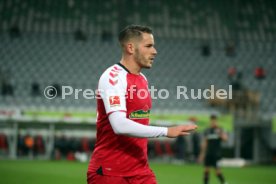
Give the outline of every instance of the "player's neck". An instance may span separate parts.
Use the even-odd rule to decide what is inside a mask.
[[[122,57],[122,58],[120,62],[123,66],[127,68],[130,73],[134,74],[139,75],[141,71],[141,67],[131,58]]]

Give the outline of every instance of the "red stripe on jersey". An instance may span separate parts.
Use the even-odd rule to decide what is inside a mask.
[[[116,70],[121,71],[123,69],[121,69],[116,66],[112,67]]]
[[[108,116],[113,113],[116,112],[128,112],[123,110],[119,110],[117,111],[112,111],[108,113],[107,112],[107,116]]]
[[[109,78],[109,83],[114,86],[115,85],[118,83],[118,80],[114,80],[114,81],[110,79]]]
[[[118,73],[114,73],[110,72],[109,75],[113,78],[117,77],[118,75]]]
[[[117,73],[120,71],[112,69],[111,71]]]

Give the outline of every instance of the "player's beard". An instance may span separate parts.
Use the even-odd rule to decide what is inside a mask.
[[[140,53],[139,49],[137,48],[135,48],[134,60],[135,60],[138,65],[142,68],[150,69],[152,64],[150,60],[146,58],[141,54]]]

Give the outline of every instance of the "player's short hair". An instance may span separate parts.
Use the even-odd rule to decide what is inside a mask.
[[[211,120],[216,120],[217,118],[218,117],[214,114],[213,113],[210,117]]]
[[[145,33],[152,34],[153,32],[151,28],[147,26],[135,25],[130,25],[126,27],[121,31],[120,32],[118,38],[120,45],[122,46],[128,41],[133,38],[136,38],[141,39],[142,37],[141,38],[142,33]]]

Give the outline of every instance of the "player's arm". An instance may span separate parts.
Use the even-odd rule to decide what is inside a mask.
[[[116,75],[114,75],[115,71],[107,70],[101,77],[99,82],[98,91],[100,96],[103,101],[105,108],[106,113],[110,115],[108,117],[114,132],[118,134],[126,135],[136,137],[161,137],[159,136],[176,137],[182,135],[188,135],[190,131],[196,129],[197,125],[182,125],[171,127],[159,127],[143,125],[131,120],[126,117],[126,99],[127,83],[124,78]],[[113,71],[113,76],[110,75]]]
[[[197,126],[192,124],[186,125],[182,125],[170,127],[166,127],[150,126],[140,124],[127,118],[125,112],[116,111],[116,112],[111,113],[109,116],[109,120],[113,129],[114,133],[121,135],[126,135],[136,137],[142,137],[146,138],[155,137],[159,137],[164,136],[173,138],[182,135],[187,135],[191,134],[189,132],[197,128]]]
[[[228,140],[228,136],[225,131],[224,132],[221,128],[220,137],[222,141],[227,141]]]
[[[219,136],[222,141],[227,141],[228,140],[228,136],[226,132],[221,128],[219,128]]]
[[[201,148],[198,160],[199,163],[201,163],[204,159],[206,152],[207,147],[208,145],[207,146],[208,142],[207,139],[204,137],[201,143],[200,149]]]
[[[168,132],[166,136],[170,138],[174,138],[182,135],[189,135],[191,131],[192,132],[197,129],[197,125],[193,124],[185,124],[176,126],[168,127]]]

